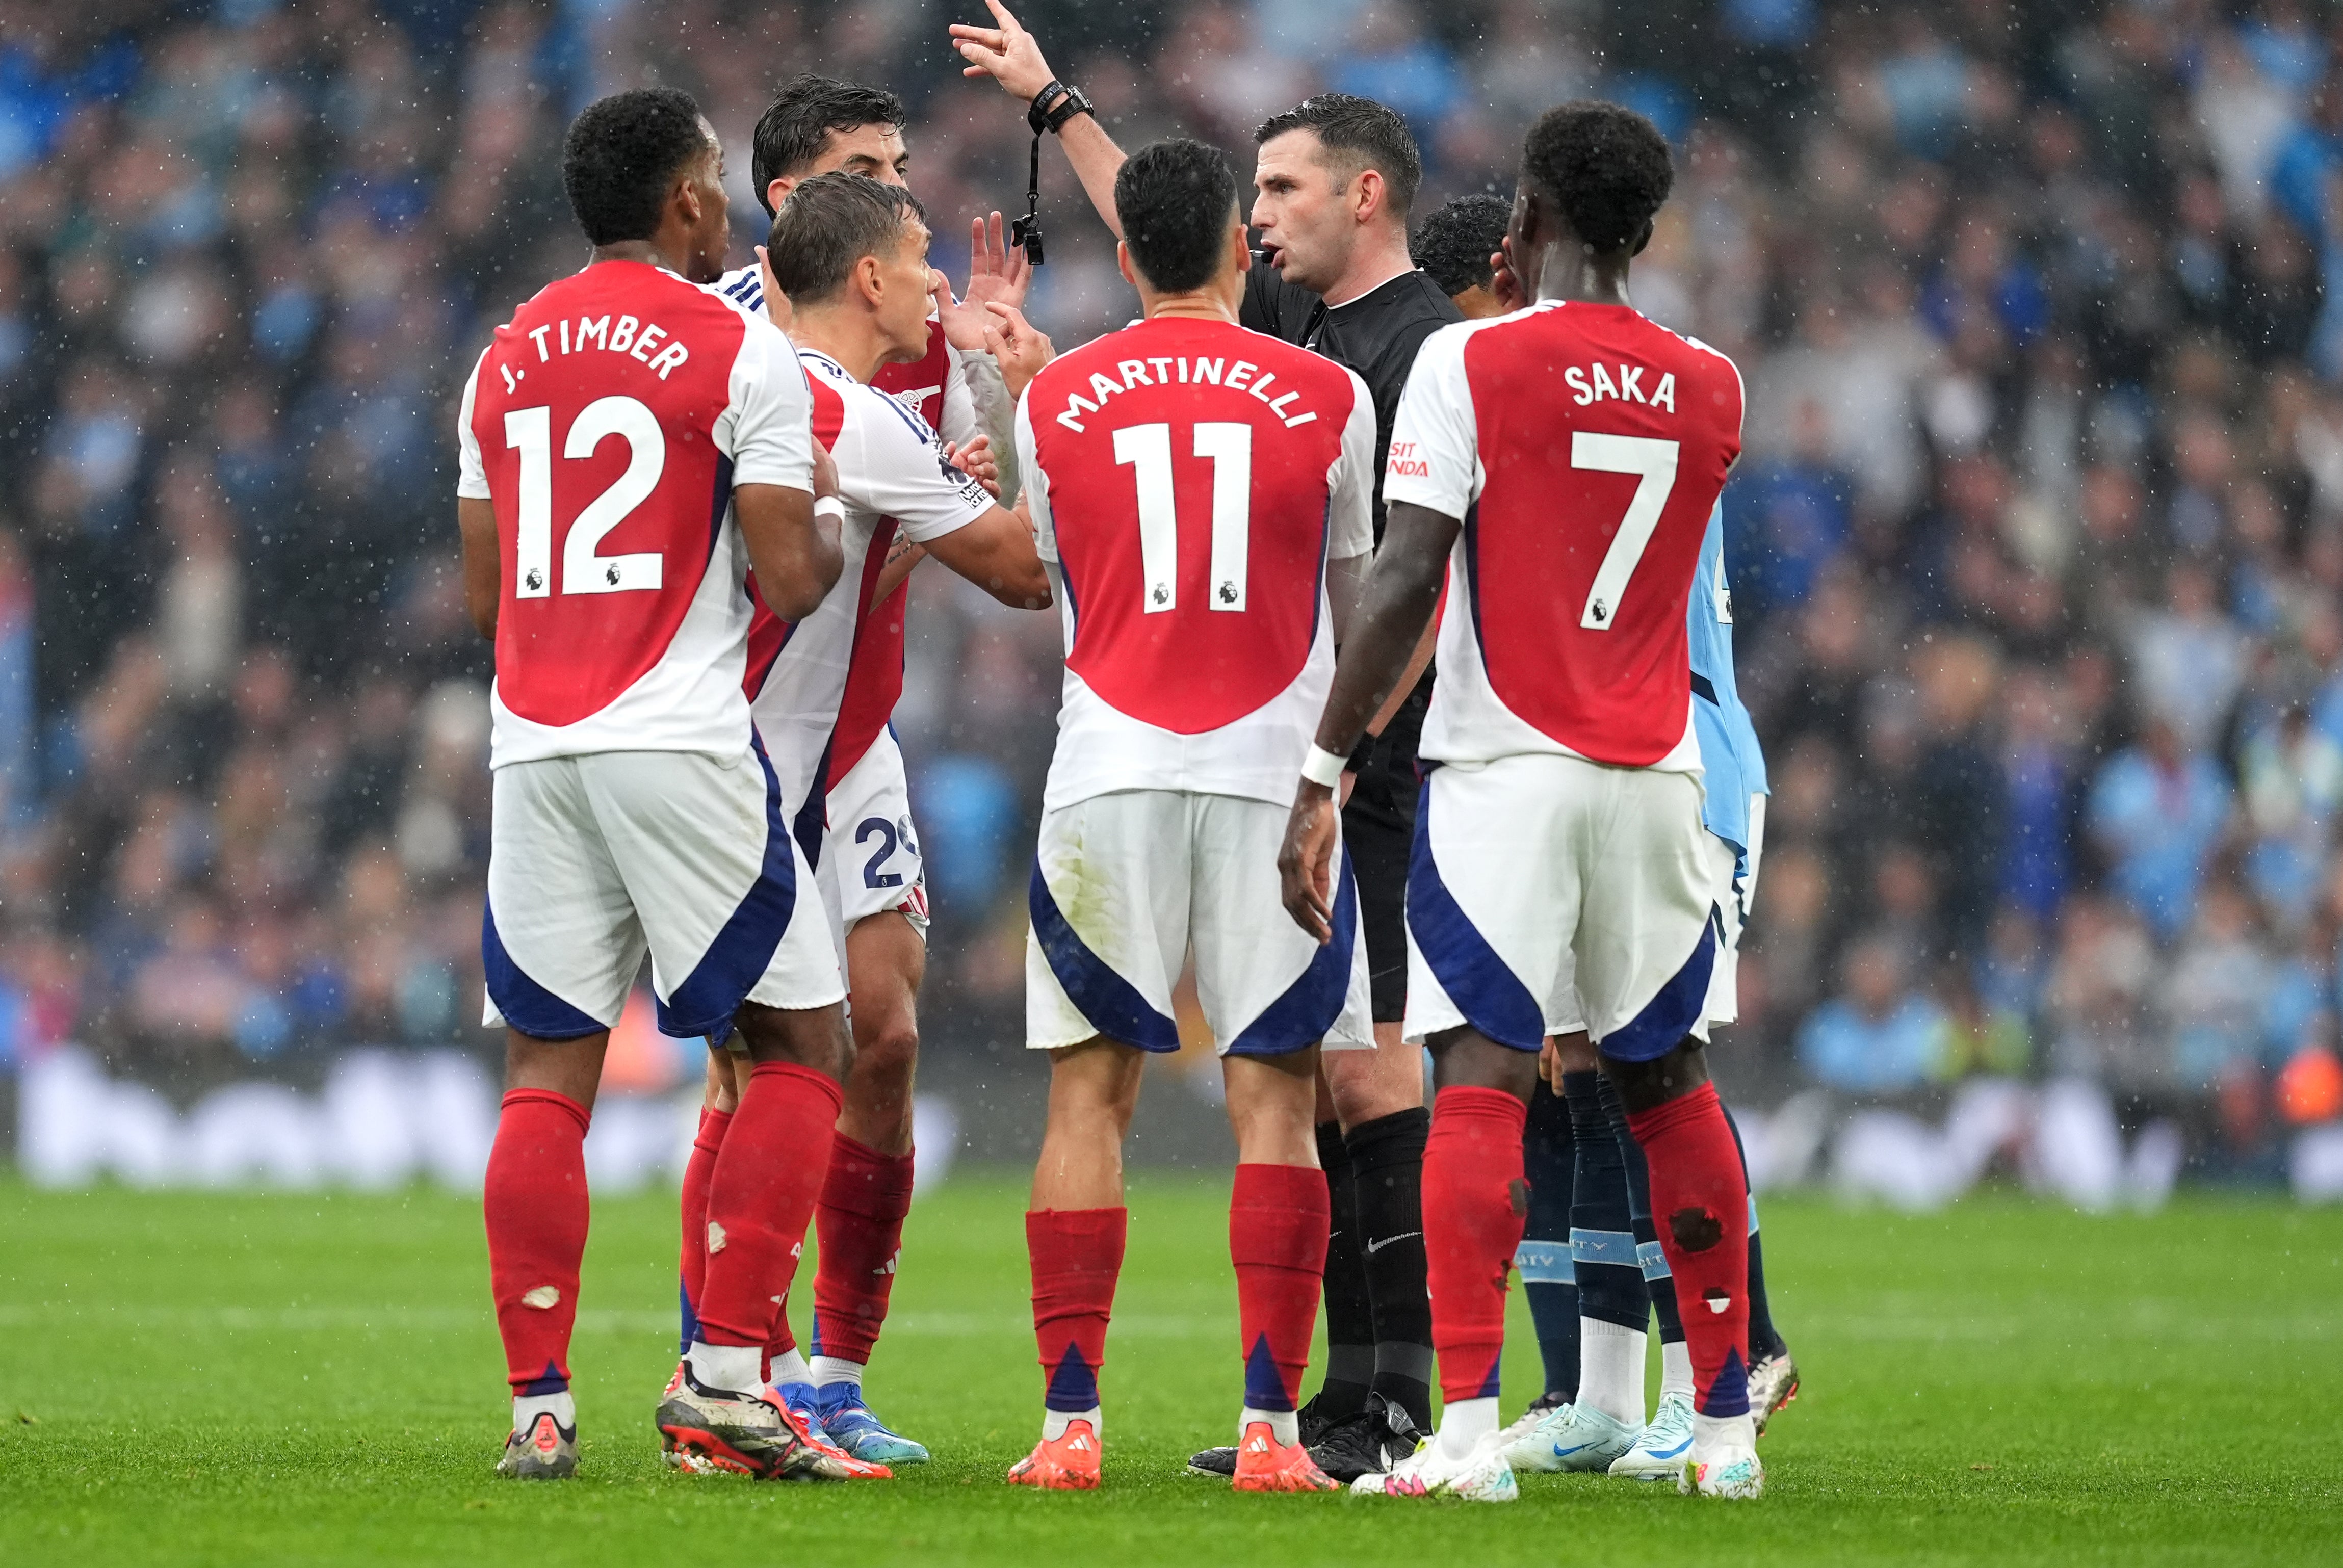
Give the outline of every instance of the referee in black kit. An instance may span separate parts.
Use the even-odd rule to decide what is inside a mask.
[[[1301,1412],[1302,1439],[1325,1473],[1340,1482],[1386,1470],[1430,1430],[1432,1350],[1420,1201],[1421,1162],[1428,1127],[1419,1050],[1401,1043],[1406,976],[1405,880],[1417,806],[1416,743],[1430,696],[1430,631],[1404,678],[1351,760],[1356,781],[1343,810],[1344,837],[1355,870],[1372,982],[1377,1050],[1324,1057],[1316,1135],[1333,1217],[1323,1285],[1330,1348],[1322,1387]],[[1252,224],[1261,242],[1241,308],[1241,324],[1326,355],[1353,369],[1369,387],[1377,417],[1373,534],[1382,540],[1383,462],[1402,391],[1423,339],[1463,317],[1443,290],[1412,262],[1407,216],[1423,171],[1415,142],[1399,115],[1370,99],[1322,93],[1260,126]],[[1120,236],[1112,188],[1124,156],[1075,89],[1057,80],[1034,39],[997,0],[986,0],[998,26],[951,26],[968,76],[990,75],[1026,107],[1037,134],[1054,132],[1098,213]],[[1196,1454],[1192,1469],[1232,1474],[1233,1448]]]

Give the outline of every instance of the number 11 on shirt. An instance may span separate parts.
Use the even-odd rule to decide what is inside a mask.
[[[1242,611],[1246,608],[1252,427],[1242,422],[1198,422],[1194,427],[1192,452],[1213,462],[1209,608],[1221,611]],[[1116,464],[1134,467],[1146,614],[1175,608],[1178,556],[1176,508],[1172,465],[1172,427],[1166,422],[1120,427],[1113,432]]]

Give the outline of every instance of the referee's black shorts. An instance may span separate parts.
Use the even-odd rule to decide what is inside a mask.
[[[1370,975],[1372,1015],[1375,1022],[1398,1022],[1403,1020],[1407,974],[1405,890],[1420,795],[1416,766],[1417,747],[1431,683],[1428,676],[1379,737],[1366,768],[1360,772],[1342,814],[1345,844],[1353,862]]]

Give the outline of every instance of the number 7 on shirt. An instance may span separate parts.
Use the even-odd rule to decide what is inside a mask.
[[[1579,430],[1573,434],[1573,467],[1580,469],[1636,474],[1640,480],[1618,529],[1597,570],[1583,612],[1582,628],[1605,631],[1614,623],[1623,593],[1651,540],[1675,481],[1680,448],[1677,441]]]

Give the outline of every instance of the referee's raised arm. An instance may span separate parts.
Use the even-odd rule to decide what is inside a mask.
[[[964,77],[990,76],[1031,112],[1038,106],[1051,123],[1069,160],[1099,216],[1119,239],[1122,234],[1114,199],[1114,180],[1126,156],[1088,109],[1087,100],[1072,96],[1044,59],[1035,37],[997,0],[985,0],[999,25],[993,28],[953,23],[949,29],[954,46],[967,62]],[[1036,105],[1045,92],[1051,94],[1050,101]]]

